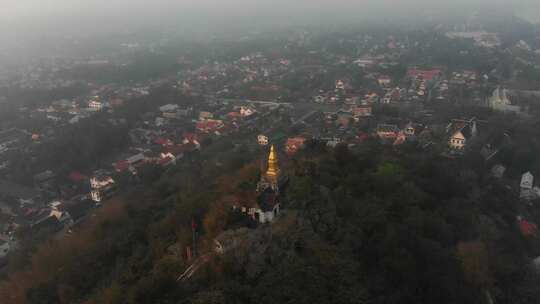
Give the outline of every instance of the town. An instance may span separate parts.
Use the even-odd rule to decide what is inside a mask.
[[[448,162],[469,162],[471,169],[463,173],[464,178],[476,174],[472,167],[482,167],[494,183],[502,183],[514,193],[515,223],[525,237],[536,238],[540,195],[538,148],[538,118],[540,114],[540,35],[519,38],[471,23],[443,25],[429,32],[399,30],[320,33],[309,28],[269,34],[255,33],[245,37],[227,37],[219,41],[209,41],[199,50],[178,50],[169,45],[122,44],[117,53],[108,56],[36,62],[15,71],[8,68],[0,77],[0,101],[3,108],[0,137],[0,259],[5,272],[15,256],[51,239],[58,240],[77,233],[77,227],[94,216],[97,210],[115,201],[115,197],[149,184],[166,172],[180,170],[184,164],[211,163],[218,167],[242,158],[258,162],[263,173],[256,189],[262,198],[258,206],[235,205],[261,226],[273,221],[280,215],[279,197],[287,182],[284,169],[304,147],[317,143],[330,150],[345,146],[352,151],[360,151],[370,145],[377,145],[401,155],[436,157]],[[223,243],[217,242],[218,252],[225,251]],[[540,257],[533,262],[540,268]]]

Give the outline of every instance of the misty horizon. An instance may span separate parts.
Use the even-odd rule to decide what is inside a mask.
[[[462,0],[449,2],[420,0],[419,1],[407,0],[392,1],[388,0],[376,1],[371,0],[355,1],[300,0],[292,2],[283,0],[271,1],[255,0],[203,1],[187,0],[129,1],[123,0],[103,1],[93,0],[81,1],[53,0],[39,2],[32,0],[3,0],[3,7],[0,13],[4,31],[16,30],[21,31],[43,30],[102,31],[121,30],[165,26],[173,24],[195,24],[199,26],[234,26],[236,22],[246,21],[266,23],[277,25],[281,22],[303,22],[316,20],[322,23],[331,21],[339,23],[364,18],[380,19],[400,17],[406,18],[425,17],[440,15],[462,15],[477,11],[482,13],[503,12],[511,14],[526,8],[529,16],[536,2],[531,0],[509,1],[498,0],[494,1],[477,0],[469,1]]]
[[[284,30],[294,27],[325,27],[356,26],[395,27],[435,26],[440,23],[464,21],[471,16],[478,15],[489,20],[517,16],[533,21],[540,19],[533,7],[539,6],[532,0],[509,1],[463,0],[449,2],[421,0],[378,1],[372,0],[355,1],[301,0],[292,2],[284,0],[271,1],[261,0],[198,1],[192,0],[159,0],[155,1],[137,0],[133,1],[121,0],[104,1],[96,0],[77,1],[51,0],[39,2],[32,0],[1,0],[3,8],[0,12],[0,62],[12,62],[15,56],[18,60],[38,55],[45,58],[51,48],[53,53],[75,43],[97,37],[124,37],[127,43],[142,36],[157,41],[165,36],[209,37],[232,33],[242,35],[250,32]]]

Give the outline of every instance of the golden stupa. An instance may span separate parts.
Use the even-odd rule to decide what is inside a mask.
[[[281,180],[281,175],[279,166],[278,162],[277,153],[275,148],[272,144],[268,158],[266,170],[262,176],[257,186],[257,191],[262,192],[269,188],[273,189],[277,193],[279,193],[279,189]]]
[[[274,146],[272,144],[270,151],[268,159],[268,165],[266,173],[266,176],[273,179],[278,177],[279,175],[279,169],[277,157]]]

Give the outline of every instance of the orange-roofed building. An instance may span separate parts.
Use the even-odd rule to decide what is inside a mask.
[[[239,120],[243,117],[239,112],[230,112],[227,114],[227,118],[234,121]]]
[[[223,127],[223,122],[220,120],[215,120],[210,119],[206,120],[202,120],[197,122],[196,125],[196,129],[201,132],[206,133],[212,133],[219,130],[219,129]]]
[[[421,69],[412,68],[408,70],[407,75],[408,77],[413,78],[420,78],[426,81],[431,81],[436,78],[440,76],[443,72],[439,69],[437,69],[425,70]]]
[[[518,219],[518,221],[519,227],[523,235],[528,236],[536,236],[538,231],[537,225],[526,220],[521,218],[522,219]]]
[[[307,138],[299,137],[296,137],[292,138],[288,138],[286,144],[286,153],[290,156],[291,156],[304,146],[306,139]]]
[[[367,117],[371,116],[372,114],[372,106],[370,105],[361,105],[359,106],[353,107],[352,110],[354,118]]]

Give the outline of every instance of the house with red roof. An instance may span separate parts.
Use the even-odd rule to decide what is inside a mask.
[[[520,216],[517,217],[519,227],[521,232],[524,236],[536,236],[538,231],[538,229],[537,225],[524,219]]]
[[[405,135],[404,131],[399,131],[397,135],[396,139],[393,144],[395,146],[401,145],[402,144],[406,142],[407,138],[406,133]]]
[[[382,139],[391,139],[395,140],[398,136],[399,132],[399,128],[395,125],[391,124],[378,124],[376,132],[378,137]]]
[[[162,146],[168,146],[173,144],[171,140],[163,138],[164,137],[159,137],[155,139],[154,142],[155,143]]]
[[[113,166],[116,172],[123,172],[129,169],[130,168],[130,164],[129,162],[125,160],[121,160],[113,164]]]
[[[184,144],[189,143],[193,143],[197,142],[197,144],[200,140],[199,141],[199,137],[197,134],[188,132],[184,132],[182,136],[183,136],[183,142]]]
[[[123,172],[127,170],[131,171],[134,174],[136,174],[136,168],[140,167],[146,163],[146,158],[144,154],[140,153],[138,153],[126,159],[113,163],[113,166],[116,172]]]
[[[196,124],[196,128],[199,132],[206,133],[213,133],[220,130],[223,126],[223,122],[220,120],[206,119],[208,120],[202,120],[197,122]]]
[[[238,112],[229,112],[227,115],[227,117],[229,120],[236,121],[242,119],[242,115]]]
[[[432,69],[426,70],[424,69],[410,68],[407,73],[407,77],[414,79],[421,79],[429,82],[441,76],[442,74],[442,70],[440,69]]]
[[[353,116],[356,120],[363,117],[368,117],[372,115],[372,106],[370,105],[360,105],[352,108]]]
[[[294,155],[295,153],[303,147],[306,140],[306,138],[302,137],[295,137],[293,138],[288,138],[286,144],[286,153],[290,156]]]
[[[356,137],[357,142],[360,144],[364,142],[369,139],[369,134],[365,132],[359,132],[357,136]]]

